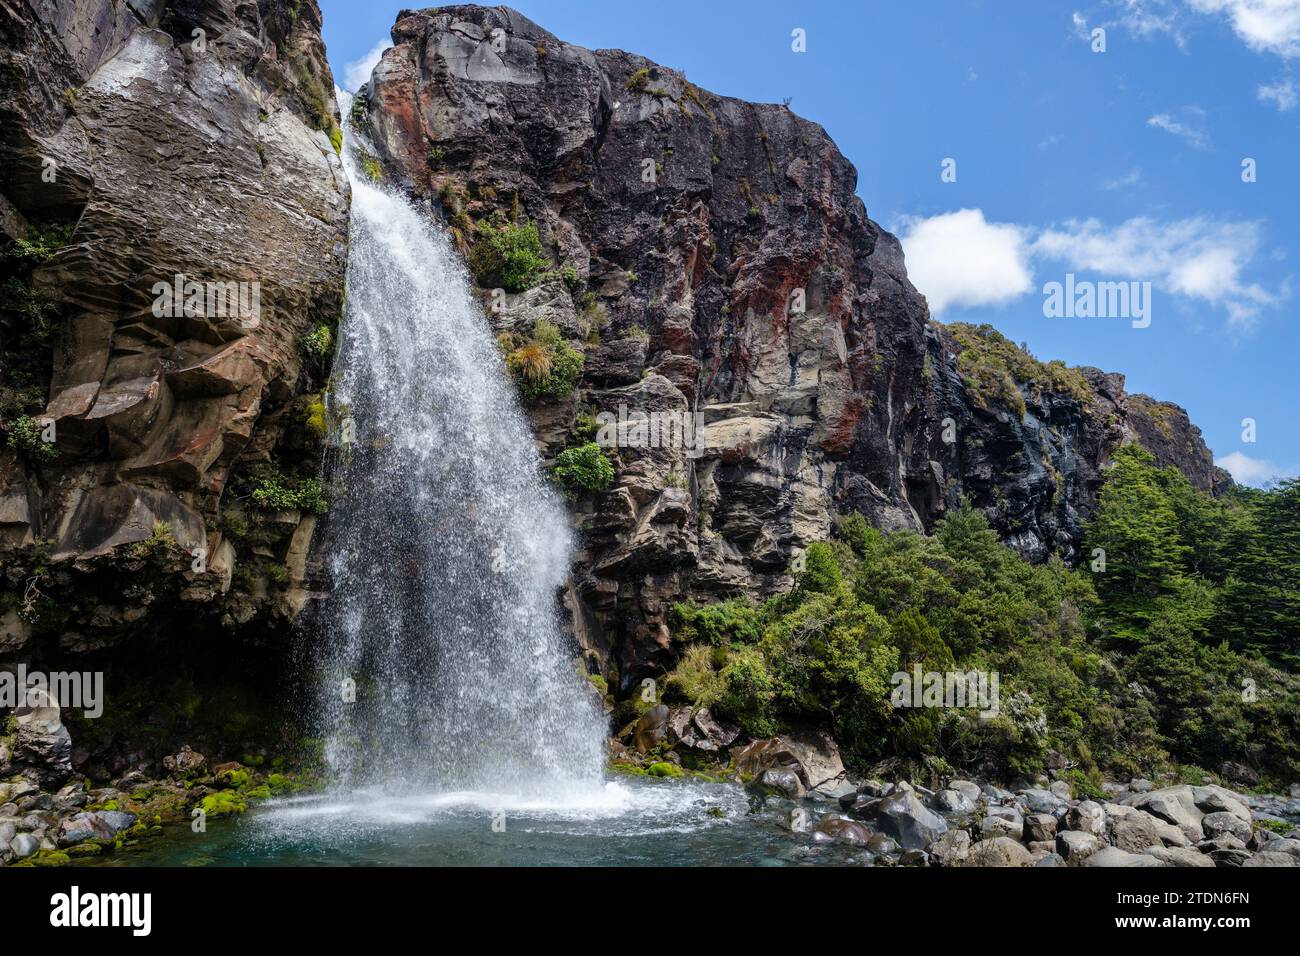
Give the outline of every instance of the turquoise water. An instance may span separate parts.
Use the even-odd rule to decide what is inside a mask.
[[[746,791],[733,784],[619,779],[581,796],[554,801],[479,793],[389,795],[362,791],[347,797],[323,796],[269,801],[241,819],[211,822],[206,833],[196,834],[181,826],[92,864],[102,866],[578,866],[841,865],[862,862],[863,850],[849,847],[813,845],[807,834],[793,834],[782,824],[789,818],[790,804],[774,804],[751,814]]]

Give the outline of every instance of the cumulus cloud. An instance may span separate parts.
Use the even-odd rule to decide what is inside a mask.
[[[344,79],[348,92],[353,92],[369,81],[374,68],[381,58],[384,51],[393,45],[390,40],[385,39],[380,41],[373,47],[360,59],[347,63],[344,70]]]
[[[1215,221],[1204,216],[1164,222],[1140,216],[1112,226],[1095,219],[1073,220],[1043,230],[1016,224],[988,222],[981,209],[965,209],[928,218],[904,218],[900,235],[911,281],[926,296],[935,315],[954,309],[1004,305],[1034,290],[1034,266],[1049,263],[1061,273],[1093,274],[1112,280],[1150,281],[1157,290],[1223,310],[1235,331],[1249,330],[1263,307],[1277,304],[1287,292],[1272,292],[1244,277],[1261,249],[1261,226],[1255,221]]]
[[[1268,52],[1287,58],[1300,57],[1300,0],[1186,0],[1191,8],[1202,13],[1219,15],[1227,19],[1237,36],[1249,47],[1258,52]]]
[[[1239,484],[1263,487],[1287,478],[1294,477],[1300,472],[1300,466],[1293,466],[1289,468],[1282,468],[1267,460],[1252,457],[1239,452],[1234,452],[1216,459],[1215,463],[1228,471]]]
[[[1164,131],[1183,139],[1195,148],[1207,149],[1211,146],[1209,134],[1206,129],[1206,112],[1198,107],[1184,107],[1176,116],[1166,113],[1153,115],[1147,121],[1147,125]]]
[[[937,314],[951,307],[995,306],[1007,303],[1033,289],[1026,230],[1019,226],[987,222],[981,209],[963,209],[931,217],[906,219],[900,236],[907,262],[908,273],[914,285],[925,294],[933,311]]]

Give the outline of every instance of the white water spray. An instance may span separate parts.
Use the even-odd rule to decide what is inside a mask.
[[[600,785],[605,728],[591,695],[573,666],[558,619],[557,592],[568,574],[571,546],[566,513],[541,472],[539,457],[481,307],[472,295],[464,268],[444,231],[401,196],[372,182],[358,164],[356,134],[345,122],[344,163],[353,187],[346,307],[328,404],[335,429],[350,430],[352,442],[338,458],[326,550],[334,588],[325,607],[318,665],[321,686],[317,710],[328,742],[327,755],[338,780],[346,785],[379,783],[386,788],[557,795]],[[347,701],[347,681],[356,682],[355,702]]]

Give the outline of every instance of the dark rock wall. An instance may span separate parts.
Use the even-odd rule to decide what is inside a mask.
[[[57,458],[45,462],[0,446],[0,565],[4,627],[0,655],[32,652],[29,642],[45,636],[65,652],[93,651],[141,633],[197,637],[205,623],[236,629],[259,619],[282,629],[301,607],[314,515],[257,512],[232,521],[231,476],[260,461],[302,459],[314,473],[320,452],[304,429],[304,393],[321,387],[322,371],[309,369],[300,341],[313,326],[337,323],[343,289],[349,188],[332,141],[339,129],[316,0],[33,0],[0,5],[0,194],[7,239],[50,226],[72,230],[66,245],[31,273],[30,285],[54,310],[58,333],[48,352],[29,357],[49,378],[48,401],[29,415],[55,425]],[[173,283],[177,273],[197,282],[249,283],[259,283],[260,310],[254,315],[157,311],[155,283]],[[206,569],[192,570],[196,548],[204,552]],[[274,564],[288,571],[268,579],[261,570]]]
[[[369,129],[387,177],[446,216],[455,241],[468,251],[480,219],[494,212],[537,221],[553,264],[576,270],[574,293],[558,282],[505,298],[492,315],[499,329],[520,330],[545,317],[587,354],[583,379],[572,400],[532,408],[538,439],[549,456],[573,441],[578,416],[617,408],[702,414],[708,448],[697,458],[679,448],[620,448],[614,488],[574,507],[584,538],[568,600],[579,639],[624,686],[670,660],[668,613],[673,600],[766,594],[787,587],[800,548],[830,532],[837,515],[856,509],[884,528],[926,528],[966,497],[1027,557],[1074,556],[1109,453],[1126,438],[1151,441],[1151,401],[1125,394],[1122,377],[1085,368],[1086,396],[1056,392],[1032,380],[1016,383],[1022,400],[987,399],[957,369],[961,346],[948,330],[929,321],[926,303],[908,281],[899,242],[871,220],[856,193],[856,171],[822,129],[781,106],[748,103],[702,91],[680,74],[628,52],[573,47],[510,9],[458,6],[401,13],[357,114]],[[1206,486],[1217,484],[1208,452],[1184,414],[1170,414],[1156,452]],[[790,306],[802,289],[805,309]]]

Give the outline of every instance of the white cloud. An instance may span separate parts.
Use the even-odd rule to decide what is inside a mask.
[[[1300,471],[1300,466],[1293,466],[1289,468],[1282,468],[1264,459],[1253,458],[1240,452],[1234,452],[1216,459],[1215,464],[1227,470],[1239,484],[1262,487],[1286,478],[1295,477]]]
[[[1259,100],[1266,102],[1273,101],[1280,111],[1288,111],[1296,107],[1300,100],[1300,89],[1294,81],[1288,80],[1280,80],[1276,83],[1271,85],[1261,85],[1256,92]]]
[[[1181,49],[1186,46],[1186,37],[1182,27],[1181,11],[1172,0],[1112,0],[1111,6],[1117,9],[1117,19],[1111,25],[1119,25],[1136,36],[1145,37],[1161,34],[1169,35]]]
[[[1260,228],[1257,222],[1218,222],[1202,217],[1166,222],[1139,217],[1110,228],[1093,219],[1069,222],[1060,227],[1042,232],[1032,246],[1035,255],[1063,262],[1069,270],[1088,271],[1110,276],[1150,282],[1159,289],[1224,309],[1233,328],[1248,329],[1262,306],[1276,304],[1280,296],[1242,278],[1243,270],[1253,261],[1260,246]]]
[[[1121,27],[1139,38],[1161,34],[1169,36],[1181,48],[1187,48],[1187,26],[1198,15],[1221,18],[1247,46],[1256,51],[1271,53],[1287,58],[1300,57],[1300,0],[1170,0],[1108,0],[1114,17],[1105,23],[1106,27]],[[1086,21],[1076,12],[1072,18],[1077,32]]]
[[[964,209],[927,218],[903,218],[900,233],[910,278],[937,316],[951,309],[1004,305],[1034,290],[1034,266],[1049,262],[1062,272],[1091,273],[1112,280],[1150,281],[1161,292],[1223,310],[1232,330],[1249,331],[1262,308],[1277,304],[1290,293],[1286,286],[1274,293],[1244,276],[1261,250],[1260,223],[1248,221],[1218,221],[1203,217],[1166,221],[1138,217],[1110,227],[1095,219],[1073,220],[1042,230],[1016,224],[988,222],[981,209]]]
[[[1016,225],[988,223],[980,209],[964,209],[928,218],[904,220],[900,240],[903,246],[910,280],[926,296],[932,311],[939,314],[951,306],[962,307],[1001,305],[1029,292],[1033,287],[1026,230]]]
[[[380,41],[361,58],[345,65],[344,78],[346,86],[348,92],[353,92],[369,81],[374,68],[381,58],[384,51],[393,45],[390,40],[385,39]]]
[[[1225,16],[1230,22],[1233,30],[1246,45],[1257,52],[1268,52],[1287,58],[1300,57],[1300,0],[1187,0],[1190,6],[1198,12]]]
[[[1198,107],[1184,107],[1179,113],[1177,118],[1168,113],[1156,114],[1147,119],[1147,125],[1164,131],[1183,139],[1195,148],[1208,149],[1210,145],[1210,138],[1205,126],[1206,112]]]

